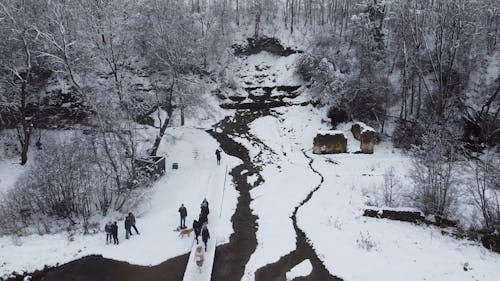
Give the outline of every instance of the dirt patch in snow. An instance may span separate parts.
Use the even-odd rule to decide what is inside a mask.
[[[94,281],[98,280],[115,281],[134,281],[138,280],[145,281],[182,281],[189,255],[185,254],[168,260],[156,266],[141,266],[105,258],[99,255],[94,255],[85,257],[54,268],[47,268],[41,271],[37,271],[28,275],[32,277],[31,281],[60,281],[64,280],[73,281]],[[23,281],[28,274],[23,274],[8,279],[5,281]]]

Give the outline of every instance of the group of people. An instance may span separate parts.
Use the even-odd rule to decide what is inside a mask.
[[[207,246],[210,235],[208,227],[209,203],[205,197],[200,206],[200,213],[198,220],[194,220],[192,227],[194,232],[197,245],[199,244],[199,237],[200,234],[205,247],[205,253],[207,250]],[[106,244],[113,242],[113,244],[118,245],[119,244],[118,233],[118,226],[116,221],[112,222],[110,221],[105,225],[106,239]],[[131,229],[134,228],[135,232],[139,235],[139,232],[136,226],[136,219],[131,211],[125,218],[124,223],[126,240],[132,235]],[[187,209],[182,203],[178,211],[180,215],[180,225],[178,229],[182,230],[187,228],[186,223]],[[201,269],[204,259],[204,252],[202,246],[196,246],[195,259],[197,266]],[[215,152],[217,163],[217,165],[220,165],[222,149],[217,148]]]
[[[106,239],[106,244],[108,244],[112,242],[116,245],[119,244],[118,233],[118,226],[116,220],[114,223],[110,221],[105,225]]]
[[[200,234],[202,239],[205,245],[205,252],[207,249],[207,244],[210,236],[208,228],[208,224],[209,204],[205,197],[200,206],[200,214],[198,220],[194,220],[192,227],[195,234],[195,238],[198,245],[199,241]],[[187,228],[185,224],[186,219],[187,215],[187,208],[182,203],[178,211],[180,215],[180,229],[184,229]]]
[[[116,221],[112,222],[110,221],[105,225],[106,239],[106,244],[113,242],[113,244],[117,245],[119,244],[118,233],[118,226]],[[131,228],[135,228],[134,229],[138,235],[140,233],[139,232],[136,226],[136,221],[135,217],[132,212],[128,212],[130,213],[125,217],[124,223],[125,231],[125,236],[127,240],[132,235]]]
[[[208,223],[209,205],[206,197],[202,202],[200,206],[200,212],[199,219],[193,221],[193,229],[195,233],[195,237],[197,245],[200,244],[198,239],[200,234],[205,247],[205,253],[207,250],[207,245],[210,238],[210,234],[208,228]],[[194,257],[197,265],[200,270],[203,265],[204,259],[204,252],[202,246],[198,246],[197,246]]]

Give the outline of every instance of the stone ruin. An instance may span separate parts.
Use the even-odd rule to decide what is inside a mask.
[[[324,154],[347,153],[347,139],[343,131],[333,130],[326,130],[324,131],[319,131],[313,141],[313,153],[318,154]],[[373,154],[377,136],[375,130],[361,122],[356,122],[351,127],[351,132],[356,140],[360,140],[360,149],[359,153],[368,154]]]
[[[366,154],[373,154],[374,150],[374,146],[376,141],[376,134],[374,129],[368,126],[361,122],[357,122],[352,125],[351,130],[352,133],[355,139],[360,141],[360,149],[361,153]]]
[[[313,142],[313,153],[318,154],[326,154],[343,153],[347,153],[347,139],[342,131],[319,131]]]

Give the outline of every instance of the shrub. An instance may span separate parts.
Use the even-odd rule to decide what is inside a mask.
[[[401,120],[397,122],[396,127],[393,134],[393,140],[395,147],[406,149],[410,149],[412,146],[417,145],[415,146],[421,145],[422,141],[422,137],[425,132],[425,128],[417,121],[407,121]]]
[[[367,251],[371,251],[372,249],[376,249],[377,245],[378,244],[374,241],[369,232],[363,233],[364,232],[360,232],[360,237],[355,241],[358,243],[358,247]]]
[[[398,203],[399,196],[399,192],[401,187],[399,177],[395,173],[394,167],[390,167],[384,174],[384,179],[382,191],[383,202],[385,206],[392,207],[397,207]]]
[[[94,224],[91,219],[94,215],[99,214],[105,215],[109,209],[117,210],[134,205],[134,199],[140,199],[130,184],[125,183],[131,179],[125,173],[121,179],[124,183],[120,189],[117,185],[116,179],[111,176],[109,162],[100,158],[93,143],[83,136],[64,142],[48,142],[43,150],[37,155],[28,172],[23,175],[16,183],[15,188],[11,189],[0,203],[0,223],[3,227],[0,232],[6,234],[12,233],[25,234],[35,231],[41,233],[47,233],[64,229],[70,229],[77,228],[79,224],[85,232],[90,232]]]
[[[411,178],[414,185],[410,195],[413,205],[427,215],[431,214],[446,217],[450,214],[453,209],[458,197],[456,186],[456,158],[455,149],[456,144],[450,138],[446,131],[441,128],[436,128],[426,133],[422,138],[422,145],[413,149],[412,153],[414,157]]]
[[[347,113],[344,109],[337,106],[331,106],[328,111],[327,116],[331,121],[331,125],[335,128],[338,124],[349,121],[349,118]]]

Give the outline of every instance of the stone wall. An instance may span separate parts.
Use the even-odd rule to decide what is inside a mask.
[[[313,147],[313,153],[318,154],[326,154],[343,153],[347,153],[347,140],[345,136],[341,133],[335,134],[319,134],[314,138]]]
[[[366,130],[368,131],[363,131],[360,136],[360,149],[362,153],[367,154],[373,154],[376,137],[374,131]]]

